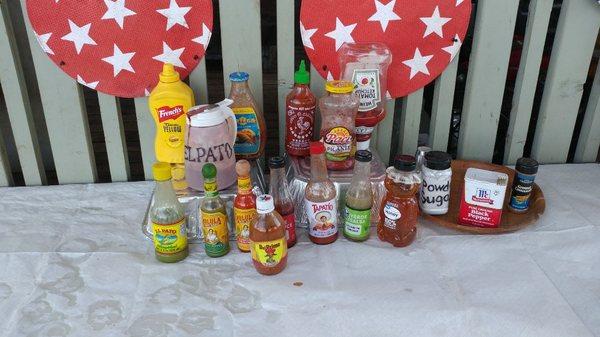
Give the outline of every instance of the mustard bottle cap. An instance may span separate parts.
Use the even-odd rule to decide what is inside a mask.
[[[172,64],[168,63],[164,63],[162,72],[159,74],[159,78],[160,82],[169,83],[176,82],[180,80],[180,76],[178,72],[177,72]]]

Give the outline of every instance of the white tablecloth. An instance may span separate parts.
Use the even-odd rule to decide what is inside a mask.
[[[401,249],[382,243],[375,236],[365,243],[354,243],[341,239],[331,245],[319,246],[309,243],[303,233],[299,243],[289,251],[288,268],[279,275],[268,277],[258,275],[251,264],[249,256],[234,249],[227,256],[215,259],[206,257],[201,246],[194,245],[189,258],[179,264],[161,264],[154,259],[152,244],[141,233],[141,223],[153,185],[149,182],[0,189],[0,327],[0,336],[17,336],[365,336],[600,336],[600,166],[596,164],[541,166],[537,180],[546,195],[547,211],[536,225],[513,234],[490,236],[467,235],[440,228],[421,220],[417,239],[411,246]]]

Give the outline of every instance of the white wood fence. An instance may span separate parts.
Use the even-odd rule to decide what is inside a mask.
[[[532,147],[532,156],[543,163],[562,163],[566,162],[587,75],[600,25],[600,7],[593,0],[563,0]],[[465,92],[458,148],[458,157],[490,161],[493,154],[519,0],[479,0],[474,23],[474,37]],[[10,13],[25,16],[28,37],[57,175],[59,183],[95,182],[97,176],[81,86],[60,71],[38,47],[22,4],[23,13]],[[7,4],[0,1],[3,16],[0,22],[0,81],[5,98],[18,156],[26,185],[46,184],[46,179],[33,121],[32,108]],[[510,164],[522,155],[528,130],[553,0],[531,0],[522,55],[517,76],[503,162]],[[262,84],[260,2],[256,0],[219,0],[224,74],[241,68],[250,73],[252,90],[262,106]],[[417,144],[423,97],[422,89],[406,97],[388,103],[388,111],[394,111],[395,104],[401,104],[401,111],[390,113],[377,129],[372,142],[383,158],[389,158],[392,141],[398,141],[398,152],[414,154]],[[293,83],[294,61],[294,35],[298,33],[294,18],[294,0],[277,0],[277,58],[280,144],[283,145],[284,125],[283,105],[285,96]],[[98,97],[112,181],[126,181],[130,177],[121,113],[117,98],[99,93]],[[458,63],[457,56],[443,74],[435,81],[429,137],[430,145],[437,150],[447,150]],[[600,145],[600,71],[597,70],[575,153],[575,162],[595,161]],[[145,177],[151,179],[150,167],[154,159],[153,140],[155,127],[147,108],[147,98],[136,98],[135,105]],[[198,102],[207,102],[206,64],[203,60],[190,77],[190,82],[196,93]],[[0,143],[0,186],[12,185],[12,178],[4,147]],[[319,97],[323,92],[324,80],[312,69],[311,86]],[[399,124],[399,131],[393,134],[394,117]],[[229,82],[224,75],[225,89],[228,93]]]

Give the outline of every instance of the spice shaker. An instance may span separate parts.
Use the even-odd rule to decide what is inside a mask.
[[[511,195],[509,203],[509,209],[514,212],[518,213],[522,213],[527,211],[529,207],[530,198],[534,182],[538,169],[539,164],[535,159],[522,157],[517,160],[515,168],[516,172],[513,182]]]
[[[440,151],[429,151],[424,156],[424,164],[421,172],[422,180],[420,192],[419,203],[422,212],[433,215],[447,214],[449,208],[451,179],[452,175],[451,162],[451,157],[448,153]]]

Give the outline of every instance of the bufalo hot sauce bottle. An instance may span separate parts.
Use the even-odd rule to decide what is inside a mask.
[[[256,215],[256,197],[252,191],[252,184],[250,176],[250,172],[251,168],[250,163],[246,160],[239,160],[235,166],[236,172],[238,176],[237,181],[238,188],[236,198],[235,196],[233,205],[234,209],[234,217],[236,241],[239,250],[243,252],[250,252],[250,240],[249,235],[250,231],[250,227]]]
[[[250,232],[251,246],[251,253],[253,264],[257,271],[264,275],[272,275],[280,273],[286,267],[287,261],[287,246],[285,232],[285,221],[277,211],[276,212],[273,198],[267,194],[262,194],[257,199],[257,216],[252,224]]]
[[[309,229],[309,237],[312,242],[318,244],[328,244],[336,241],[338,234],[338,222],[336,192],[333,182],[328,178],[325,155],[325,148],[323,143],[319,142],[311,142],[310,148],[311,160],[311,177],[305,189],[305,210],[307,214]]]

